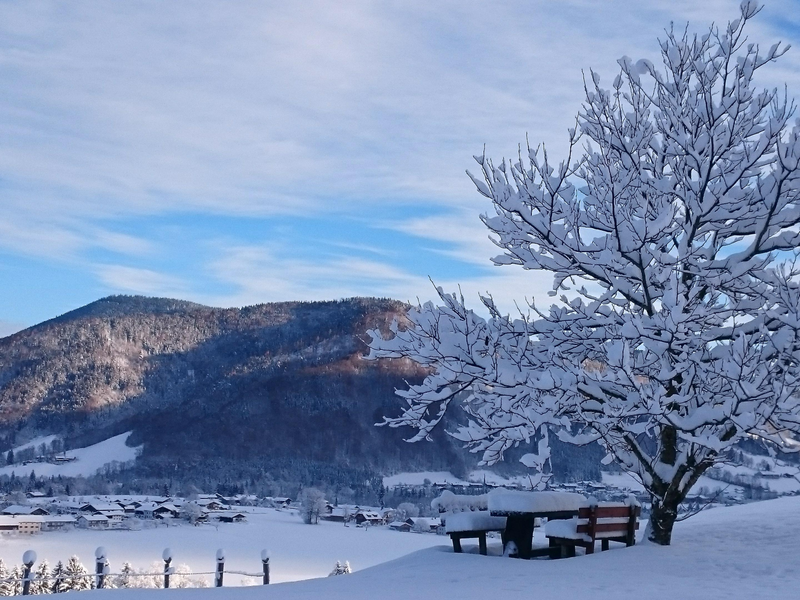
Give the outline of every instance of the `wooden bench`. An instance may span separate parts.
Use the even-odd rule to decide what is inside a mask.
[[[576,547],[583,547],[587,554],[593,554],[596,540],[601,540],[602,551],[608,550],[610,541],[620,542],[632,547],[635,543],[635,533],[639,526],[638,519],[641,510],[638,505],[629,505],[618,503],[608,503],[579,509],[578,518],[548,522],[545,529],[549,544],[551,558],[575,557]]]
[[[493,517],[486,511],[469,511],[447,515],[445,530],[452,540],[454,553],[462,553],[461,539],[478,539],[479,544],[479,553],[487,556],[487,533],[494,531],[501,532],[505,530],[506,519],[502,517]]]

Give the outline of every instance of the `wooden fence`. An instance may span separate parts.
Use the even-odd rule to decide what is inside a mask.
[[[171,576],[176,575],[175,568],[171,565],[173,558],[171,550],[167,547],[162,554],[164,565],[163,572],[153,573],[111,573],[105,547],[98,547],[95,552],[95,573],[77,574],[71,573],[54,577],[39,577],[33,574],[33,568],[37,558],[36,552],[32,550],[26,551],[23,555],[23,573],[22,578],[12,578],[0,579],[0,583],[21,584],[21,595],[30,595],[32,582],[52,582],[51,593],[60,593],[62,581],[83,578],[89,579],[93,589],[104,589],[110,577],[163,577],[163,588],[170,588]],[[270,583],[270,554],[265,550],[261,551],[262,573],[250,573],[242,571],[225,569],[225,554],[223,549],[218,549],[216,555],[215,571],[179,573],[180,576],[203,575],[213,575],[215,587],[222,587],[225,573],[253,577],[261,577],[263,586]]]

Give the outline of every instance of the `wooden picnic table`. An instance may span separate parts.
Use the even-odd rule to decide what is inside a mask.
[[[536,518],[544,518],[551,520],[572,518],[578,515],[580,507],[586,503],[586,498],[579,494],[555,492],[530,492],[498,490],[489,494],[488,507],[491,515],[506,517],[506,527],[502,534],[504,552],[511,541],[516,545],[519,558],[527,559],[539,556],[548,556],[550,552],[549,548],[533,549],[533,535]]]

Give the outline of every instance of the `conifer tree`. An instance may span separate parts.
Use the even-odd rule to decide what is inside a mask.
[[[23,569],[16,565],[11,570],[9,574],[10,583],[8,589],[10,593],[7,595],[12,596],[22,595],[23,585],[22,587]]]
[[[7,580],[10,576],[9,572],[3,560],[0,558],[0,597],[11,596],[10,588],[11,590],[11,584]]]
[[[129,562],[125,562],[122,566],[120,573],[115,579],[114,584],[116,588],[131,588],[136,586],[133,580],[133,574],[136,572]]]
[[[77,556],[73,555],[69,560],[64,570],[66,578],[65,582],[68,591],[79,591],[92,589],[92,579],[89,575],[88,572]]]
[[[58,561],[51,574],[50,590],[54,593],[60,593],[68,591],[65,569],[62,561]]]
[[[46,559],[39,564],[34,573],[30,588],[31,595],[42,595],[51,593],[51,582],[49,581],[50,573],[49,565]]]

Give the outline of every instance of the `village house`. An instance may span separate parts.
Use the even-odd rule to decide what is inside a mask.
[[[384,519],[379,513],[371,511],[367,511],[359,510],[355,515],[354,519],[358,525],[362,525],[366,524],[373,525],[380,525],[384,523]]]
[[[11,516],[0,516],[0,533],[17,532],[19,527],[17,520]]]
[[[66,529],[75,527],[77,525],[77,521],[75,517],[71,515],[50,515],[43,518],[42,531],[50,531]]]
[[[15,517],[18,523],[18,532],[24,534],[35,534],[41,532],[43,523],[45,517],[37,515],[19,515]]]
[[[243,513],[228,513],[224,514],[221,514],[217,517],[219,522],[231,523],[235,523],[244,522],[246,519],[246,515]]]
[[[226,510],[228,507],[218,500],[214,499],[199,498],[196,502],[198,505],[207,510],[212,511]]]
[[[78,517],[77,522],[78,527],[85,529],[104,529],[109,527],[109,520],[106,516],[99,514],[94,515],[92,514],[83,514]]]
[[[394,521],[389,524],[389,528],[396,531],[406,532],[410,532],[412,526],[410,522],[406,521]]]

